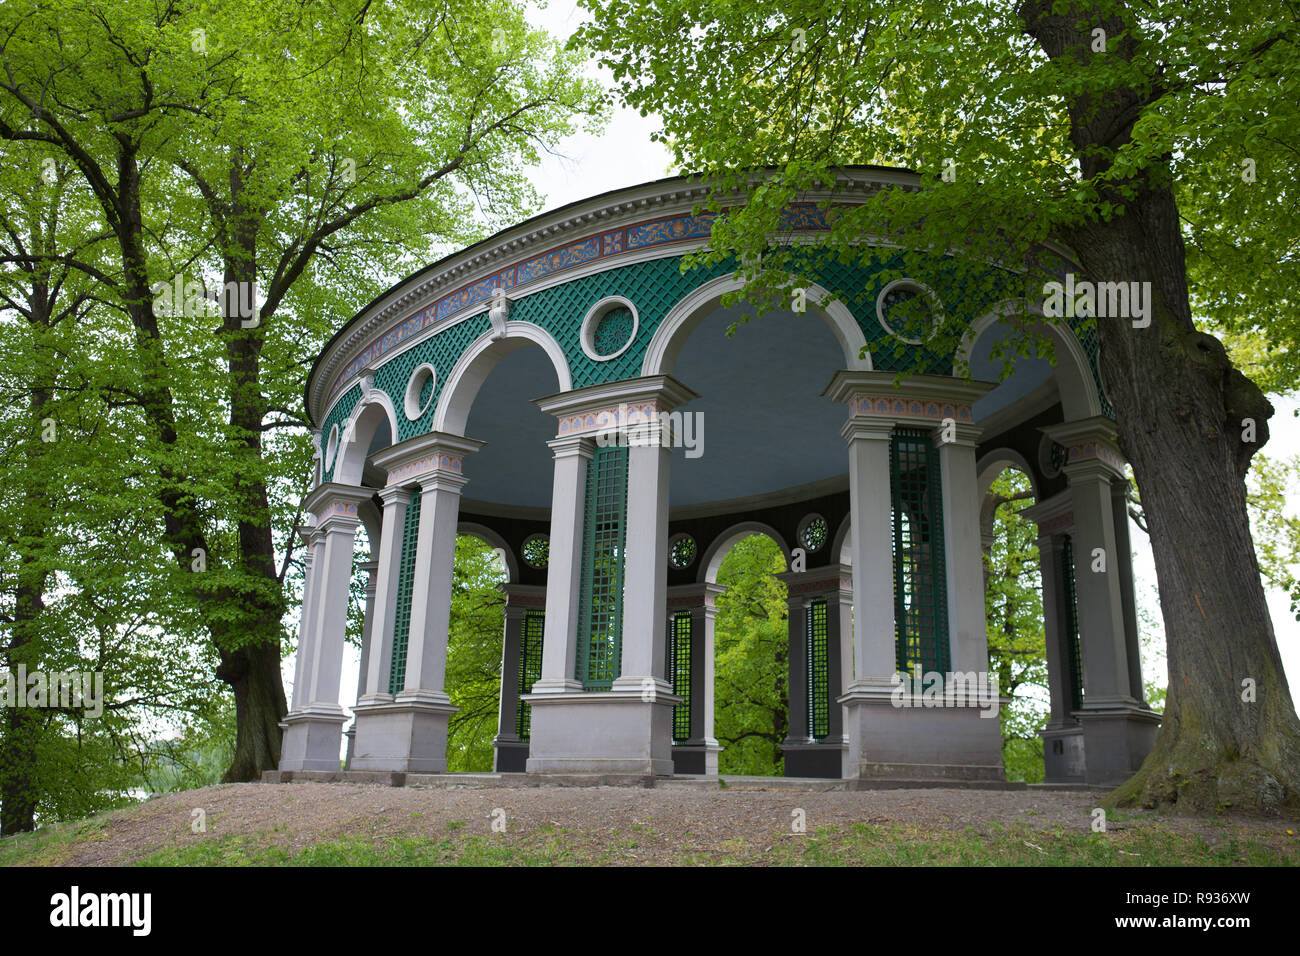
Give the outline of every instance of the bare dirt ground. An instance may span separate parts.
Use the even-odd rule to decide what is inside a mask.
[[[608,788],[428,789],[335,783],[249,784],[217,786],[162,796],[109,816],[101,828],[45,861],[77,866],[132,864],[159,849],[235,835],[272,835],[277,845],[289,851],[343,837],[442,839],[449,835],[491,837],[493,817],[504,820],[511,838],[555,832],[578,844],[608,845],[632,834],[639,838],[618,855],[628,863],[680,863],[684,850],[706,855],[748,845],[755,852],[790,838],[797,811],[802,810],[808,832],[857,824],[904,826],[931,835],[944,831],[981,835],[990,829],[1021,825],[1030,830],[1088,833],[1099,793],[939,789],[836,792]],[[1205,820],[1132,812],[1109,824],[1110,831],[1152,829],[1214,841],[1230,837],[1295,840],[1284,835],[1295,823],[1251,819]],[[196,808],[203,810],[207,829],[197,836],[192,828]]]

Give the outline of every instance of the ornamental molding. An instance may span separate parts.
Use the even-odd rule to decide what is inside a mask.
[[[709,186],[697,177],[680,177],[629,188],[583,201],[541,215],[446,258],[409,277],[355,316],[326,348],[312,373],[308,394],[309,410],[319,409],[344,390],[363,366],[389,356],[393,349],[428,326],[449,327],[453,320],[488,311],[498,289],[508,292],[561,272],[569,282],[568,270],[597,261],[616,268],[622,255],[653,250],[652,258],[680,254],[682,242],[707,240],[716,213],[694,214],[693,208],[708,197]],[[856,206],[885,186],[915,186],[920,178],[908,170],[852,168],[839,171],[833,189],[810,190],[788,210],[784,227],[793,231],[823,231],[829,226],[817,203],[829,200]]]
[[[935,399],[915,397],[903,398],[880,395],[855,394],[848,404],[850,417],[859,416],[885,418],[921,418],[929,420],[940,420],[951,419],[963,423],[973,423],[972,405],[968,404],[956,404]]]
[[[388,447],[372,456],[371,460],[377,467],[387,471],[386,487],[392,487],[410,483],[421,476],[438,475],[461,478],[464,458],[480,449],[484,443],[471,439],[439,432],[430,432]]]
[[[459,476],[463,471],[463,457],[444,454],[433,454],[389,469],[387,485],[390,486],[406,484],[415,477],[437,471],[449,472]]]

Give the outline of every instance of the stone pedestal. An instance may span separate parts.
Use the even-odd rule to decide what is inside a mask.
[[[459,709],[447,703],[428,701],[396,700],[386,702],[373,700],[356,705],[357,731],[354,753],[350,769],[435,773],[447,771],[446,751],[449,718]]]
[[[340,755],[342,728],[349,718],[341,707],[316,704],[288,714],[280,725],[283,732],[279,770],[339,771],[341,767]]]
[[[651,689],[617,689],[605,692],[574,692],[559,694],[532,694],[524,697],[533,707],[531,754],[526,765],[528,773],[595,774],[614,774],[666,776],[674,772],[671,738],[672,708],[681,701],[661,682]]]

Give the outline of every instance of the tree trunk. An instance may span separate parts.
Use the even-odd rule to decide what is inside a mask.
[[[234,759],[222,778],[222,782],[239,782],[259,779],[263,770],[274,769],[279,765],[281,738],[279,724],[288,710],[280,673],[281,660],[280,645],[277,641],[247,645],[232,653],[222,652],[217,676],[232,687],[236,705],[237,735]]]
[[[1167,160],[1124,184],[1138,190],[1131,199],[1112,191],[1100,198],[1123,204],[1123,217],[1084,225],[1067,238],[1092,280],[1150,282],[1153,322],[1143,329],[1122,318],[1099,318],[1103,385],[1115,409],[1121,449],[1133,467],[1148,520],[1168,647],[1169,688],[1163,722],[1154,749],[1136,775],[1108,798],[1119,805],[1171,806],[1195,812],[1229,809],[1272,814],[1300,810],[1300,730],[1268,612],[1248,520],[1244,478],[1251,456],[1266,441],[1272,408],[1260,391],[1233,367],[1220,341],[1195,329],[1190,312],[1182,236]],[[1134,121],[1160,91],[1119,90],[1104,96],[1070,101],[1072,135],[1086,179],[1104,170],[1106,160],[1089,150],[1096,145],[1114,150],[1129,139]],[[1051,58],[1084,56],[1090,36],[1077,30],[1081,8],[1053,16],[1047,3],[1021,8],[1030,32]],[[1112,36],[1121,36],[1124,23],[1093,16]],[[1243,440],[1249,419],[1259,440]],[[1117,53],[1131,53],[1131,40],[1124,40]]]

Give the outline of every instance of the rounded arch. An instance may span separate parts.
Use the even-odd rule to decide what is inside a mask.
[[[433,420],[432,430],[463,436],[470,410],[482,384],[504,355],[530,344],[540,347],[549,358],[557,376],[559,393],[572,390],[572,378],[567,360],[561,347],[551,334],[537,325],[520,321],[506,321],[503,333],[495,329],[486,332],[472,343],[459,358],[445,379]]]
[[[992,483],[1002,471],[1009,467],[1014,468],[1024,473],[1030,481],[1032,491],[1036,500],[1039,498],[1038,480],[1034,469],[1019,451],[1006,447],[999,447],[988,452],[979,459],[976,466],[978,487],[978,492],[982,499],[986,496]]]
[[[1041,500],[1037,476],[1034,470],[1021,453],[1012,448],[1000,447],[981,456],[976,467],[979,502],[979,518],[981,535],[985,537],[986,546],[993,532],[997,503],[990,493],[992,484],[1005,469],[1012,468],[1024,474],[1030,482],[1030,489],[1036,503]]]
[[[716,584],[718,572],[722,562],[733,546],[741,540],[754,534],[762,534],[772,539],[781,550],[788,568],[790,554],[790,550],[782,535],[771,526],[765,523],[756,521],[744,521],[730,527],[716,536],[702,554],[698,564],[697,581]]]
[[[506,568],[507,583],[515,583],[519,581],[519,572],[518,559],[504,538],[494,530],[486,526],[472,522],[459,522],[457,526],[457,534],[477,537],[504,557]]]
[[[837,556],[836,560],[841,564],[851,566],[852,535],[851,530],[851,515],[845,515],[841,521],[832,540],[832,547],[830,553]]]
[[[1101,415],[1102,410],[1096,381],[1082,344],[1072,330],[1060,322],[1043,316],[1040,304],[1029,300],[1010,299],[999,303],[991,310],[971,322],[957,351],[952,374],[959,375],[962,366],[968,366],[981,336],[1005,316],[1026,309],[1041,321],[1029,331],[1045,334],[1054,344],[1056,362],[1053,371],[1065,417],[1069,421]]]
[[[723,295],[744,289],[744,282],[733,274],[714,279],[696,288],[673,306],[656,329],[647,348],[641,371],[642,376],[672,373],[683,346],[693,330],[712,312],[719,308]],[[865,352],[866,342],[863,332],[849,309],[841,301],[827,302],[831,295],[826,289],[814,284],[806,289],[807,300],[825,320],[841,346],[846,369],[872,370],[871,357]]]
[[[371,388],[363,395],[344,424],[334,464],[333,482],[361,486],[364,467],[376,433],[381,425],[387,425],[391,442],[398,433],[396,412],[390,397],[383,390]]]

